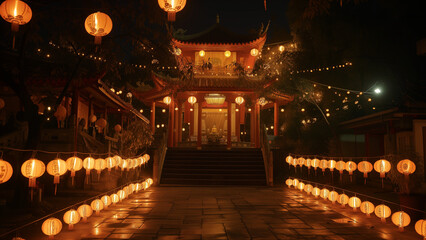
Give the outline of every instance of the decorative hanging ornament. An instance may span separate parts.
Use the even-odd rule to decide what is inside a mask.
[[[299,183],[299,180],[297,179],[293,179],[293,187],[297,188]]]
[[[168,106],[170,104],[172,100],[171,97],[167,96],[163,98],[163,103],[167,104]]]
[[[184,8],[186,4],[186,0],[158,0],[158,3],[161,9],[162,9],[168,13],[168,21],[173,22],[176,20],[176,13],[180,11]]]
[[[349,199],[349,198],[346,194],[342,193],[344,194],[340,194],[338,197],[337,202],[343,206],[341,207],[346,207],[344,206],[348,203]]]
[[[324,188],[322,189],[321,189],[320,193],[320,197],[324,199],[324,200],[328,199],[328,198],[330,191],[328,189]]]
[[[308,195],[311,194],[312,190],[313,190],[313,186],[310,184],[306,184],[304,188],[304,190]]]
[[[110,196],[106,195],[105,194],[102,198],[101,196],[101,200],[103,204],[105,209],[109,207],[108,206],[112,204],[112,201]]]
[[[319,196],[321,191],[318,187],[314,187],[311,192],[311,194],[317,198],[319,197],[317,196]]]
[[[115,193],[110,195],[111,200],[114,205],[120,201],[120,199],[118,195],[118,194]]]
[[[93,210],[92,210],[91,206],[87,205],[88,204],[84,204],[82,205],[77,208],[77,212],[78,212],[84,223],[85,222],[86,222],[88,217],[89,217],[93,214]]]
[[[324,176],[325,171],[328,167],[328,160],[324,159],[320,160],[319,166],[322,170]]]
[[[99,213],[104,207],[103,203],[100,199],[96,199],[92,201],[90,207],[91,205],[92,211],[93,209],[96,213],[96,215],[99,215]]]
[[[23,176],[29,179],[29,187],[31,188],[35,188],[36,186],[36,178],[40,177],[44,174],[45,170],[45,164],[41,161],[37,159],[32,158],[24,162],[21,168],[21,172]]]
[[[290,156],[287,156],[285,160],[286,162],[287,163],[288,163],[290,167],[291,163],[292,165],[293,157],[289,155]]]
[[[350,181],[352,182],[352,178],[353,172],[357,169],[357,165],[356,163],[352,161],[348,161],[347,163],[346,161],[346,171],[348,171],[350,177]]]
[[[285,182],[288,187],[289,187],[290,189],[293,184],[293,180],[289,178],[290,179],[285,180],[287,181]]]
[[[375,211],[375,207],[374,204],[368,201],[365,201],[361,203],[360,208],[361,212],[365,213],[368,216],[366,217],[370,217],[370,214],[374,212]]]
[[[348,201],[348,205],[353,208],[353,211],[356,211],[357,208],[360,207],[361,203],[361,201],[358,197],[354,196],[355,197],[351,197]]]
[[[79,214],[76,210],[72,209],[68,210],[70,211],[65,212],[63,219],[66,224],[68,224],[68,229],[71,230],[73,229],[73,226],[79,222],[81,218]]]
[[[83,162],[83,166],[86,170],[86,183],[88,183],[89,177],[87,176],[89,176],[92,169],[94,169],[95,159],[89,156],[90,157],[86,157]]]
[[[60,233],[62,229],[62,223],[59,219],[55,218],[48,218],[48,219],[44,221],[41,228],[43,233],[51,238]]]
[[[426,220],[422,219],[423,220],[418,220],[415,225],[415,229],[417,233],[423,237],[425,240],[426,238]]]
[[[50,175],[54,176],[54,180],[55,188],[54,194],[56,195],[57,191],[57,185],[59,184],[60,180],[60,176],[64,175],[67,171],[67,166],[65,161],[61,159],[57,158],[57,159],[50,161],[47,166],[47,171]]]
[[[6,21],[11,23],[11,29],[14,34],[13,35],[13,42],[12,47],[15,48],[15,33],[19,31],[19,25],[23,25],[27,23],[31,20],[32,16],[32,11],[31,9],[25,2],[17,0],[5,0],[0,6],[0,14],[2,18]]]
[[[391,209],[387,206],[383,204],[381,204],[376,206],[374,211],[376,216],[380,218],[382,222],[386,222],[386,218],[388,218],[391,214]]]
[[[299,182],[298,187],[299,190],[301,191],[305,190],[304,189],[305,184],[303,182]]]
[[[332,204],[336,204],[335,203],[337,200],[339,195],[336,191],[332,190],[334,191],[330,191],[328,195],[328,200],[332,202]]]
[[[235,98],[235,102],[239,105],[243,104],[245,100],[244,99],[243,97],[239,96]]]
[[[91,35],[95,37],[95,41],[93,42],[97,45],[101,44],[102,37],[107,35],[111,32],[113,25],[111,18],[106,14],[101,12],[91,13],[86,19],[85,22],[85,28],[87,32]]]
[[[111,172],[111,169],[115,167],[117,165],[116,160],[114,157],[109,157],[105,159],[106,165],[107,170],[108,168],[108,172]]]
[[[250,54],[251,56],[255,57],[259,54],[259,50],[255,48],[253,48],[252,50],[251,48]]]
[[[411,220],[410,216],[406,213],[404,211],[400,211],[394,213],[391,218],[393,223],[397,226],[398,226],[400,231],[404,231],[404,227],[408,226],[410,224]]]
[[[106,163],[105,159],[99,158],[97,159],[95,159],[94,169],[97,171],[98,177],[98,181],[100,178],[101,173],[106,167]]]
[[[366,180],[368,176],[368,173],[372,171],[373,170],[373,166],[370,162],[366,161],[360,161],[362,162],[358,163],[358,170],[363,173],[364,179],[364,184],[366,184]]]
[[[191,96],[188,98],[188,102],[192,105],[196,103],[197,102],[197,98],[195,96]]]
[[[83,161],[79,158],[75,156],[71,157],[66,160],[67,167],[68,169],[71,173],[72,182],[72,186],[74,186],[74,182],[75,172],[81,170],[83,166]]]
[[[13,169],[10,163],[0,158],[0,184],[7,182],[11,177],[13,174]]]

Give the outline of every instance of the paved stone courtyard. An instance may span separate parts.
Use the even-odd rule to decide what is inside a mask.
[[[354,212],[349,207],[343,208],[305,194],[293,189],[278,187],[186,187],[161,186],[151,188],[144,192],[133,195],[122,203],[113,206],[89,218],[87,223],[79,223],[70,231],[65,225],[62,231],[55,239],[204,239],[346,239],[362,240],[360,239],[421,239],[411,227],[402,233],[389,220],[384,225],[377,217],[366,218],[361,212]],[[30,234],[20,234],[26,239],[48,239],[37,233],[42,231],[34,229]]]

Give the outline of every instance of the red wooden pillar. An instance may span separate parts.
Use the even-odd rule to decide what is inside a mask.
[[[190,118],[189,123],[190,133],[190,137],[194,136],[194,128],[195,130],[194,125],[195,125],[194,120],[194,109],[192,104],[190,107],[190,109],[193,109],[189,111]]]
[[[179,104],[178,109],[179,107],[178,112],[178,129],[177,127],[178,133],[178,139],[177,143],[182,142],[182,104]]]
[[[258,148],[260,147],[260,107],[259,103],[256,103],[255,108],[255,114],[254,112],[255,118],[255,147]]]
[[[236,103],[235,122],[235,133],[237,138],[237,142],[240,142],[240,133],[241,135],[240,130],[240,110],[241,110],[239,105],[237,104]],[[237,111],[238,109],[238,113]]]
[[[230,101],[227,104],[228,109],[227,114],[227,149],[231,149],[232,145],[231,138],[231,130],[232,126],[231,119],[232,109],[232,105]]]
[[[252,146],[255,147],[255,124],[256,126],[255,119],[255,113],[254,109],[250,108],[248,109],[252,111],[249,111],[250,117],[250,141]]]
[[[279,120],[279,106],[277,102],[275,100],[274,105],[274,136],[278,136]]]
[[[169,105],[169,115],[168,138],[168,147],[173,147],[173,141],[174,119],[174,101],[173,96],[171,102]]]
[[[201,123],[202,125],[201,117],[202,119],[202,104],[200,103],[198,103],[198,125],[197,129],[198,127],[197,136],[197,148],[200,149],[201,149],[202,143],[202,138],[201,134],[202,128]]]
[[[151,126],[152,132],[154,135],[155,131],[155,126],[156,128],[155,123],[155,101],[153,101],[151,107]]]

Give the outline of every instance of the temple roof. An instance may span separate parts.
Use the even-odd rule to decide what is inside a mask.
[[[247,43],[252,42],[264,36],[267,31],[267,27],[265,30],[261,29],[258,34],[238,34],[228,29],[219,23],[218,22],[206,30],[201,32],[189,35],[179,34],[179,31],[175,31],[173,35],[174,39],[181,42],[185,43],[206,44],[212,44],[216,43],[227,44],[236,44]]]

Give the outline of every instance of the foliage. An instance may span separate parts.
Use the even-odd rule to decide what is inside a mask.
[[[128,125],[127,129],[123,131],[122,136],[122,140],[123,150],[122,154],[125,156],[134,156],[138,154],[142,149],[147,147],[151,145],[153,138],[152,132],[150,126],[141,120],[137,120],[132,122]]]

